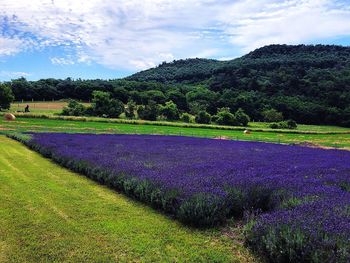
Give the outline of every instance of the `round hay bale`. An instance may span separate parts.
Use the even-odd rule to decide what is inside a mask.
[[[244,134],[251,134],[251,131],[247,129],[248,130],[244,130]]]
[[[4,119],[7,121],[14,121],[16,118],[13,114],[9,113],[7,113],[4,115]]]

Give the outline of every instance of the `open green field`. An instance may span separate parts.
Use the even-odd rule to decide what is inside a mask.
[[[350,133],[320,134],[287,133],[273,132],[262,132],[254,131],[250,134],[245,134],[240,130],[228,130],[197,128],[190,128],[166,126],[113,123],[99,122],[89,121],[85,122],[81,121],[72,121],[32,118],[17,118],[17,120],[12,122],[7,122],[1,119],[0,122],[0,130],[6,131],[29,132],[58,132],[81,133],[126,133],[149,134],[179,135],[205,137],[215,138],[224,136],[226,138],[238,140],[248,140],[263,141],[281,143],[310,143],[326,147],[346,148],[350,150]]]
[[[48,102],[41,101],[36,102],[16,102],[12,103],[9,111],[14,113],[19,112],[23,112],[26,105],[30,105],[30,114],[39,115],[45,114],[46,115],[56,115],[62,112],[63,107],[67,106],[68,103],[64,101],[46,101]],[[299,124],[296,131],[307,132],[350,132],[350,128],[340,127],[336,126],[316,125],[305,125]],[[263,122],[250,122],[248,126],[251,130],[260,129],[269,129],[269,123]],[[90,103],[82,103],[86,106],[90,106]],[[236,128],[242,128],[241,126]],[[124,114],[120,115],[123,116]]]
[[[62,101],[52,101],[44,102],[46,101],[41,101],[39,102],[15,102],[11,104],[10,112],[16,112],[20,111],[23,112],[27,104],[28,106],[29,104],[29,109],[31,113],[38,114],[56,114],[60,113],[65,106],[69,103]],[[84,103],[84,105],[89,105],[89,103]]]
[[[241,243],[241,237],[235,233],[242,232],[235,228],[220,230],[196,230],[188,228],[148,207],[131,200],[88,179],[58,166],[17,142],[0,135],[0,262],[155,262],[258,262]]]

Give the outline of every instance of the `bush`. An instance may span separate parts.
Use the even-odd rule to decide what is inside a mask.
[[[267,109],[262,112],[262,115],[264,119],[264,121],[269,122],[278,122],[283,121],[283,114],[274,109]]]
[[[270,128],[275,129],[296,129],[297,127],[297,123],[293,120],[286,120],[288,121],[284,121],[276,123],[271,123],[269,126]]]
[[[84,105],[74,100],[70,100],[67,106],[63,108],[61,115],[70,116],[82,116],[86,115],[86,109]]]
[[[149,105],[140,105],[137,110],[138,115],[140,119],[154,121],[157,119],[159,108],[158,110],[158,106],[155,101],[151,101],[147,104]]]
[[[128,102],[126,107],[125,108],[125,115],[127,119],[133,119],[135,118],[135,114],[136,106],[135,102],[131,100],[131,101]]]
[[[235,113],[234,115],[236,120],[238,124],[238,125],[243,126],[247,126],[248,122],[249,124],[250,118],[243,110],[244,109],[239,108]]]
[[[196,115],[195,120],[196,122],[200,124],[209,124],[211,120],[211,115],[205,111],[201,111]]]
[[[174,102],[170,101],[167,101],[164,106],[160,106],[160,111],[161,115],[162,115],[168,120],[178,120],[179,118],[179,111],[176,104]]]
[[[91,94],[93,95],[92,104],[92,109],[93,115],[97,116],[104,117],[118,118],[120,114],[124,111],[124,104],[120,101],[116,99],[112,99],[110,93],[106,92],[99,91],[95,91]]]
[[[214,122],[215,122],[220,125],[236,126],[240,124],[237,120],[235,115],[230,112],[229,108],[222,108],[221,110],[220,108],[216,116],[211,120]]]
[[[10,109],[11,103],[14,99],[14,96],[10,87],[4,84],[1,84],[0,82],[0,111],[4,109]]]
[[[187,113],[183,113],[180,118],[181,121],[187,123],[193,122],[192,121],[192,117],[191,115]]]

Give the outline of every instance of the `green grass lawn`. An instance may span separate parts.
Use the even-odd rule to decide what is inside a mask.
[[[14,102],[12,103],[9,111],[11,112],[24,111],[26,105],[29,105],[29,109],[31,113],[38,114],[57,114],[62,112],[63,107],[67,106],[68,103],[64,101],[37,101],[35,102]],[[88,103],[83,103],[86,106],[91,104]]]
[[[57,120],[33,118],[18,118],[13,122],[7,122],[1,119],[0,122],[0,130],[5,130],[9,129],[14,131],[23,132],[59,132],[82,133],[126,133],[149,134],[179,135],[205,137],[209,137],[213,138],[223,136],[231,139],[244,140],[250,140],[283,143],[295,143],[308,142],[322,146],[342,148],[346,148],[350,149],[350,134],[343,133],[335,134],[301,134],[270,132],[262,132],[254,131],[248,135],[239,130],[226,130],[199,128],[190,128],[150,125],[141,125],[99,122],[87,121],[89,122]]]
[[[308,125],[298,124],[296,131],[300,131],[317,132],[350,132],[350,128],[336,126],[324,125]],[[262,122],[250,122],[249,125],[250,127],[255,128],[267,129],[268,128],[270,123]]]
[[[0,262],[149,262],[257,262],[241,244],[239,235],[234,237],[224,234],[222,230],[196,230],[188,228],[148,207],[131,200],[88,179],[58,166],[17,142],[0,135]],[[232,229],[233,232],[240,233],[239,229]]]

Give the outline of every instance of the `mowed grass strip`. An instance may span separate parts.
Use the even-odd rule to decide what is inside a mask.
[[[151,134],[178,135],[215,138],[223,136],[230,139],[241,140],[262,141],[280,143],[298,143],[307,142],[321,146],[330,147],[343,148],[350,149],[350,134],[300,134],[269,132],[258,132],[254,131],[250,134],[244,134],[243,131],[231,130],[208,129],[202,128],[186,128],[166,126],[146,125],[142,125],[114,123],[72,121],[30,118],[18,118],[13,122],[7,122],[0,118],[0,130],[9,130],[20,132],[57,132],[80,133],[115,133],[138,134]]]
[[[115,192],[97,184],[84,177],[69,171],[58,166],[17,142],[0,135],[0,262],[160,262],[257,262],[237,239],[228,237],[218,229],[202,231],[188,228],[148,207],[133,201]]]

